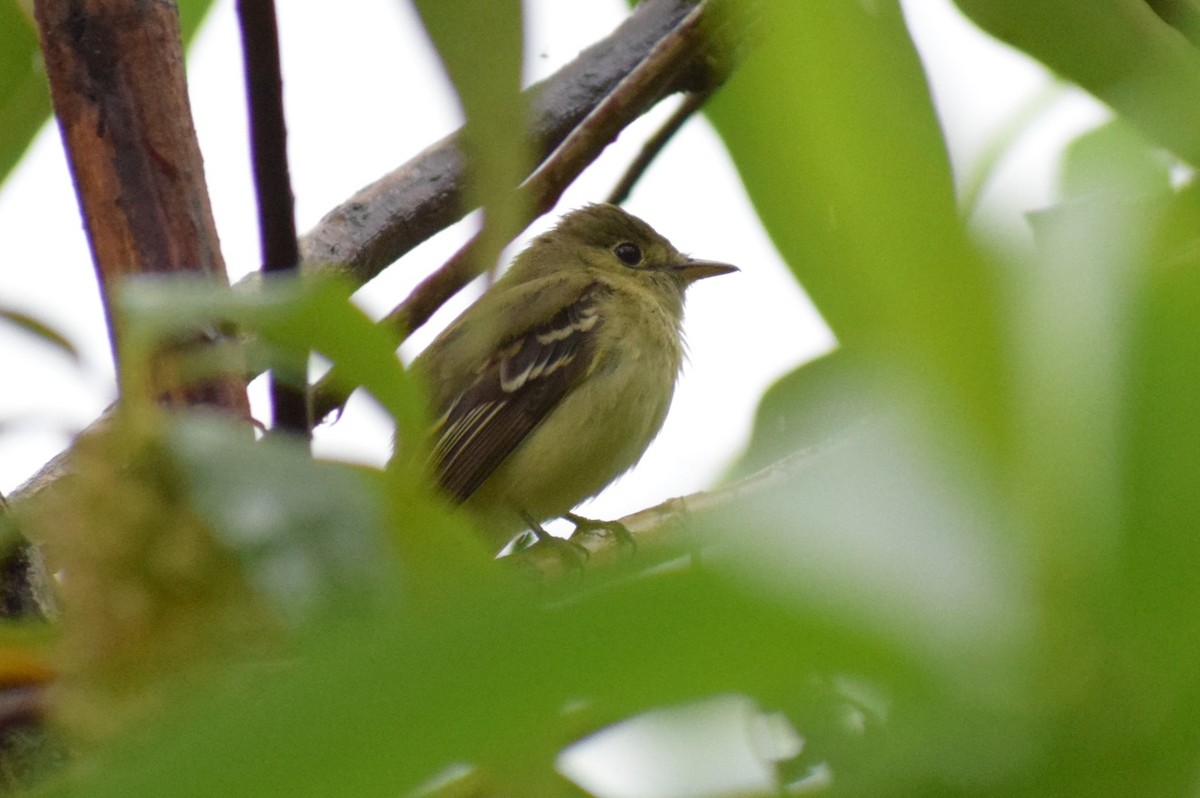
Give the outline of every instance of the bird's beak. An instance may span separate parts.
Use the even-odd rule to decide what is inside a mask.
[[[689,259],[673,267],[672,271],[689,283],[708,277],[732,273],[740,270],[736,267],[728,264],[713,261]]]

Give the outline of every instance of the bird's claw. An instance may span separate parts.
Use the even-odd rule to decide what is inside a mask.
[[[566,513],[562,517],[576,526],[569,540],[574,541],[577,536],[594,535],[598,534],[612,537],[622,549],[630,554],[636,553],[637,543],[633,535],[625,525],[616,521],[602,521],[583,517],[573,513]]]

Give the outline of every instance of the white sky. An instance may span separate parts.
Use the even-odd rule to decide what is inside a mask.
[[[689,124],[644,178],[627,205],[690,254],[739,264],[743,273],[698,284],[690,293],[687,329],[692,355],[665,430],[635,471],[582,511],[611,518],[709,485],[745,442],[758,397],[774,379],[829,347],[833,340],[760,229],[719,141],[702,119]],[[292,171],[300,231],[309,230],[325,211],[459,125],[448,85],[405,3],[389,0],[355,0],[343,3],[281,3],[279,8]],[[0,272],[0,305],[24,309],[66,334],[82,350],[82,364],[74,365],[42,343],[0,324],[0,486],[5,494],[25,480],[114,398],[108,343],[88,252],[55,126],[46,127],[0,194],[0,237],[5,243],[8,266]],[[904,3],[931,76],[957,172],[965,174],[1000,125],[1048,85],[1045,70],[988,39],[960,18],[947,0],[910,0]],[[233,0],[219,0],[193,47],[189,63],[193,110],[205,158],[210,192],[230,276],[236,279],[256,266],[258,251]],[[1103,118],[1104,109],[1083,94],[1071,90],[1023,136],[984,197],[980,218],[1009,230],[1021,230],[1020,214],[1050,202],[1057,155],[1070,137]],[[627,11],[623,0],[527,0],[527,71],[530,81],[546,76],[616,24]],[[354,401],[341,421],[318,432],[319,453],[377,464],[387,458],[391,431],[368,401]],[[377,316],[396,304],[416,281],[445,260],[471,230],[462,223],[418,249],[359,295],[364,307]],[[642,141],[669,110],[662,109],[627,132],[565,196],[560,212],[604,197]],[[462,298],[434,321],[443,324],[466,304]]]

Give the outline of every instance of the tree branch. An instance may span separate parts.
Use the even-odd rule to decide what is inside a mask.
[[[305,265],[333,267],[357,283],[366,283],[412,248],[467,215],[463,194],[465,164],[458,146],[461,130],[437,142],[399,168],[367,186],[328,213],[300,242]],[[533,155],[539,160],[545,158],[695,6],[695,0],[642,0],[623,23],[550,78],[525,90],[530,97],[530,131]],[[699,89],[713,82],[713,70],[705,58],[696,58],[689,69],[676,74],[674,82],[662,87],[658,99],[677,91]]]
[[[36,0],[35,9],[53,101],[86,227],[115,354],[121,333],[114,325],[113,290],[123,276],[149,273],[199,273],[222,282],[227,281],[206,187],[186,89],[177,9],[174,4],[139,2],[135,0]],[[210,404],[248,415],[244,381],[234,377],[182,387],[164,367],[156,371],[153,391],[171,404]]]
[[[252,162],[258,203],[258,217],[262,250],[262,271],[267,274],[295,274],[298,268],[300,258],[294,218],[294,203],[287,155],[278,34],[274,0],[238,0],[237,9],[241,32],[250,121]],[[312,437],[307,397],[303,388],[288,385],[275,370],[269,376],[273,426],[305,438]]]
[[[823,455],[846,439],[838,439],[824,445],[816,446],[794,452],[741,479],[717,489],[676,497],[626,516],[615,522],[625,528],[636,542],[638,554],[652,561],[656,555],[677,556],[680,551],[693,547],[697,542],[684,523],[693,515],[709,513],[779,486],[781,482],[817,465]],[[598,534],[589,530],[579,530],[570,539],[586,549],[589,555],[585,568],[612,566],[626,556],[625,544],[614,534]],[[512,556],[521,564],[533,567],[546,579],[559,578],[565,570],[563,558],[557,553],[536,545]]]

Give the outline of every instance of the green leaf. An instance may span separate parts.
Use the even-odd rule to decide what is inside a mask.
[[[42,66],[36,28],[32,19],[17,0],[1,0],[0,5],[0,185],[19,160],[33,136],[50,113],[50,103],[44,70]]]
[[[241,560],[250,583],[271,600],[280,616],[294,622],[339,605],[340,601],[376,597],[382,588],[391,587],[396,572],[384,544],[383,474],[334,463],[313,462],[304,444],[272,435],[255,443],[242,425],[210,417],[191,417],[172,422],[164,436],[169,450],[178,460],[193,508],[208,521],[220,540]]]
[[[121,361],[123,393],[136,392],[138,369],[144,368],[159,343],[205,329],[232,326],[280,348],[285,357],[284,367],[296,368],[296,357],[306,357],[309,351],[319,352],[330,360],[349,387],[362,386],[390,413],[403,440],[422,441],[428,425],[421,395],[406,374],[396,354],[396,335],[376,324],[351,302],[352,286],[330,279],[272,280],[246,290],[223,288],[202,280],[168,278],[142,278],[122,285],[120,297],[123,329]]]
[[[580,597],[576,589],[548,608],[541,595],[512,589],[471,591],[440,611],[412,608],[342,620],[310,638],[302,656],[250,683],[221,684],[145,736],[104,753],[84,775],[88,795],[324,795],[389,796],[409,791],[456,761],[493,763],[488,772],[533,780],[548,772],[560,747],[591,729],[636,710],[742,688],[773,704],[812,690],[807,674],[814,666],[835,667],[848,649],[867,662],[887,663],[889,655],[818,619],[783,609],[775,602],[727,580],[697,571],[653,579],[624,581]]]
[[[119,298],[121,317],[120,382],[126,408],[137,401],[146,371],[161,343],[194,339],[197,331],[234,329],[267,346],[252,344],[253,353],[267,366],[302,373],[310,351],[326,356],[346,393],[359,386],[373,396],[395,421],[397,446],[387,472],[385,523],[414,580],[429,577],[416,592],[443,594],[474,578],[475,566],[483,566],[480,541],[469,535],[463,519],[451,520],[444,500],[435,495],[426,472],[428,416],[424,394],[405,371],[396,354],[396,333],[374,323],[351,302],[353,286],[335,279],[273,279],[246,289],[230,289],[188,277],[143,278],[123,284]],[[227,367],[234,361],[211,344],[181,370],[207,363]],[[438,570],[456,564],[456,578],[448,579]]]
[[[1118,193],[1131,197],[1140,196],[1167,195],[1171,190],[1169,161],[1165,153],[1155,148],[1124,120],[1116,119],[1076,138],[1068,147],[1063,160],[1060,194],[1065,198],[1081,198],[1101,192]]]
[[[419,0],[415,4],[460,99],[466,119],[463,147],[470,164],[469,207],[484,207],[486,237],[477,251],[482,267],[491,267],[510,238],[521,229],[522,208],[517,207],[513,191],[529,172],[532,160],[526,136],[526,103],[520,92],[523,48],[521,3],[517,0]]]
[[[926,660],[925,673],[962,685],[976,685],[982,695],[1012,687],[1024,679],[1022,665],[1034,633],[1034,600],[1026,589],[1024,552],[1016,546],[993,484],[962,438],[929,436],[930,410],[896,403],[881,392],[867,403],[874,411],[822,447],[798,459],[779,462],[763,488],[713,514],[713,544],[727,543],[720,562],[792,605],[802,606],[863,637],[906,649],[912,660]],[[827,382],[825,400],[836,405],[838,380]],[[976,674],[986,670],[990,678],[976,684]]]
[[[78,351],[72,342],[52,327],[30,315],[18,310],[0,307],[0,318],[35,336],[65,354],[77,363],[80,357]]]
[[[1155,793],[1186,792],[1200,741],[1200,690],[1194,677],[1200,656],[1200,585],[1192,577],[1200,568],[1200,491],[1200,417],[1194,408],[1200,392],[1200,262],[1200,196],[1193,185],[1176,200],[1164,228],[1157,257],[1151,260],[1129,316],[1128,363],[1121,384],[1127,398],[1127,416],[1121,428],[1120,450],[1124,455],[1118,480],[1127,502],[1121,517],[1125,522],[1118,548],[1125,576],[1118,585],[1126,608],[1113,627],[1113,649],[1122,654],[1131,697],[1137,698],[1139,716],[1149,719],[1131,753],[1162,781]]]
[[[1150,4],[1141,0],[1096,0],[1089,2],[1022,0],[955,0],[960,9],[985,31],[1043,62],[1046,66],[1087,90],[1152,139],[1195,166],[1200,165],[1200,110],[1193,99],[1200,94],[1200,52],[1156,14]]]
[[[729,476],[742,477],[786,459],[814,456],[872,418],[881,406],[871,398],[871,384],[860,365],[842,349],[834,351],[798,367],[771,385],[761,398],[754,421],[751,439],[745,452]]]
[[[34,136],[51,113],[51,104],[34,21],[24,8],[33,6],[17,0],[0,0],[0,185],[19,161]],[[185,43],[189,42],[212,4],[212,0],[181,0],[177,3],[180,13],[182,34]]]
[[[727,146],[766,230],[847,351],[857,357],[887,362],[890,369],[918,380],[956,412],[964,413],[984,444],[999,445],[1006,433],[1000,318],[995,274],[966,241],[956,207],[948,158],[921,65],[897,5],[820,0],[812,3],[762,3],[764,40],[710,104],[710,117]]]
[[[1186,792],[1200,734],[1194,721],[1200,702],[1193,676],[1200,653],[1200,633],[1194,620],[1200,609],[1200,592],[1187,575],[1200,565],[1193,490],[1200,434],[1189,405],[1199,386],[1192,363],[1200,351],[1196,334],[1200,293],[1196,235],[1200,222],[1194,189],[1172,198],[1146,149],[1119,131],[1103,131],[1077,145],[1071,157],[1069,184],[1077,197],[1031,217],[1039,257],[1012,268],[1014,394],[1019,442],[1011,474],[1011,516],[1019,519],[1039,596],[1042,633],[1028,672],[1038,713],[1032,735],[1044,738],[1044,763],[1028,777],[1054,794],[1128,793],[1179,794]],[[1131,723],[1115,722],[1116,716],[1142,719]]]

